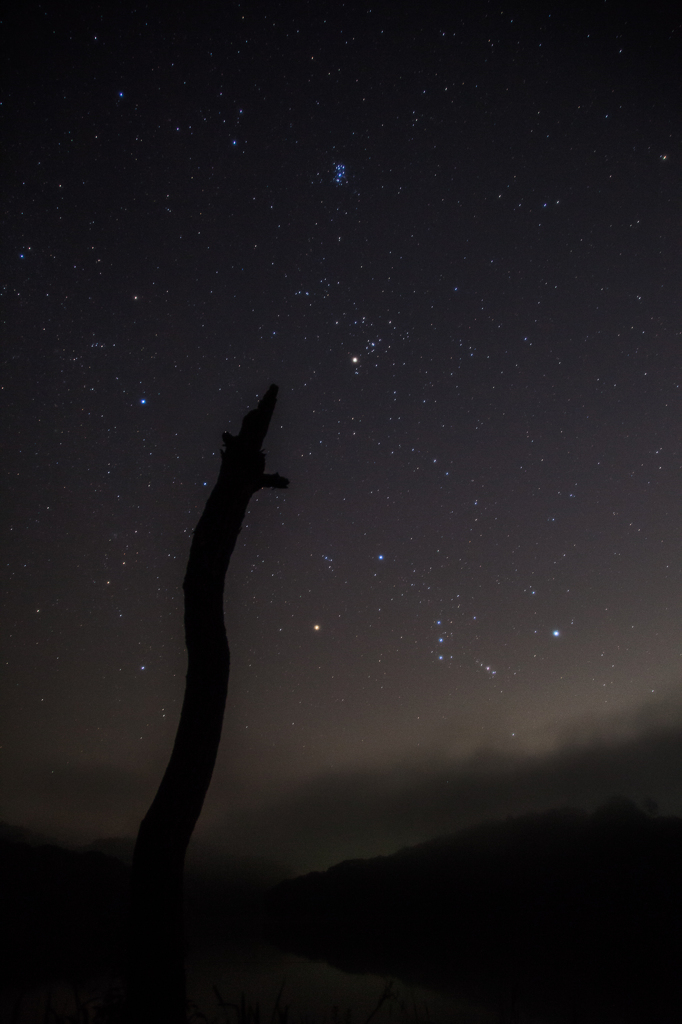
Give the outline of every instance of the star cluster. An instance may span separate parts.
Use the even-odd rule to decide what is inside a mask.
[[[183,693],[182,574],[192,531],[218,469],[218,443],[273,380],[282,390],[267,444],[268,467],[291,478],[287,493],[264,492],[253,499],[229,574],[225,608],[233,660],[224,747],[211,800],[241,800],[330,771],[438,753],[457,759],[490,749],[529,755],[553,749],[572,731],[621,729],[623,719],[675,694],[680,679],[680,189],[675,35],[664,14],[644,27],[619,15],[483,5],[479,12],[352,7],[337,11],[234,4],[212,17],[83,10],[66,18],[37,7],[33,28],[14,25],[6,101],[5,358],[5,660],[3,756],[16,783],[6,806],[11,820],[80,822],[93,831],[130,831],[151,794],[171,744]],[[55,815],[47,777],[56,770],[92,779]],[[92,798],[129,780],[125,798]]]

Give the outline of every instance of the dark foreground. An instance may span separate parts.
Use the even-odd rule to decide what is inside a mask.
[[[578,811],[557,811],[481,826],[382,858],[341,863],[327,871],[280,883],[268,896],[269,936],[281,946],[311,958],[321,958],[342,969],[388,975],[436,991],[468,995],[492,1006],[507,1006],[508,1019],[577,1022],[668,1024],[682,1019],[682,820],[675,818],[655,818],[624,802],[615,802],[590,816]]]
[[[557,811],[484,825],[385,857],[340,864],[326,871],[283,882],[266,893],[257,884],[211,881],[188,886],[193,935],[211,945],[230,931],[230,913],[250,914],[259,933],[280,948],[355,973],[375,974],[448,995],[458,995],[488,1009],[496,1020],[528,1024],[673,1024],[682,1018],[682,819],[653,817],[622,801],[590,815],[575,811]],[[0,965],[1,987],[22,990],[65,980],[76,983],[121,970],[128,870],[117,858],[1,840],[0,855],[2,876],[0,934],[7,952]]]

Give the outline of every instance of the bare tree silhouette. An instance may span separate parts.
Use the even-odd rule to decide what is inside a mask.
[[[289,481],[279,475],[264,473],[265,457],[261,449],[276,402],[278,388],[272,384],[255,409],[246,414],[237,437],[224,432],[219,477],[194,532],[184,584],[184,619],[188,662],[185,695],[172,754],[157,793],[139,829],[132,865],[128,943],[127,1003],[130,1020],[138,1024],[186,1024],[186,1006],[183,937],[183,871],[186,851],[209,786],[219,746],[227,693],[230,656],[223,615],[223,595],[226,572],[251,495],[264,487],[286,488]]]

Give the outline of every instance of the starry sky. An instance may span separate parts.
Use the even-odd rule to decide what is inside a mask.
[[[682,813],[681,313],[680,16],[673,8],[640,4],[345,4],[232,2],[196,10],[191,5],[25,5],[5,33],[3,260],[3,645],[1,818],[72,842],[134,834],[160,779],[174,737],[184,686],[181,582],[193,528],[217,474],[221,432],[234,429],[272,381],[282,389],[267,443],[267,468],[291,478],[288,492],[263,491],[253,499],[229,572],[225,606],[233,662],[222,748],[196,841],[211,849],[279,858],[300,869],[395,848],[491,815],[571,803],[588,806],[617,792]]]

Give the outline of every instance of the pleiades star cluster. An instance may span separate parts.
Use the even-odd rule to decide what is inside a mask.
[[[218,472],[221,431],[234,429],[272,381],[281,393],[266,445],[268,469],[291,478],[288,492],[263,491],[253,500],[227,578],[226,619],[233,661],[221,755],[197,837],[247,854],[277,851],[302,868],[423,839],[485,814],[594,801],[617,792],[681,811],[679,767],[666,745],[679,729],[682,613],[680,443],[682,361],[679,11],[663,7],[544,4],[224,4],[217,10],[98,4],[26,6],[6,23],[4,115],[3,615],[3,818],[63,838],[132,835],[157,786],[173,740],[185,683],[181,584],[192,531]]]

